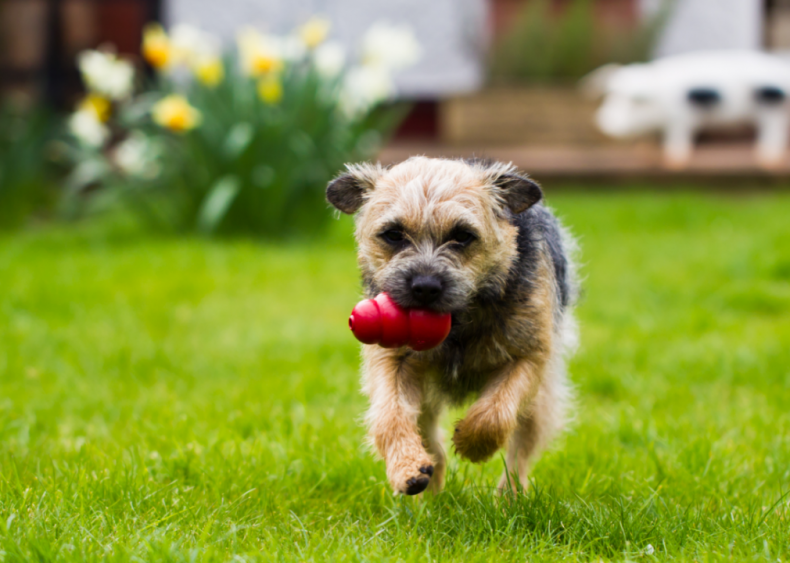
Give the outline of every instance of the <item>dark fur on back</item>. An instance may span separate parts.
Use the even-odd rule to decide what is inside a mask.
[[[453,314],[453,327],[446,341],[432,353],[433,362],[439,369],[443,391],[456,402],[460,403],[469,395],[479,391],[486,380],[480,376],[489,366],[479,364],[478,358],[487,356],[478,353],[478,349],[488,347],[493,337],[504,341],[519,338],[529,341],[529,334],[507,335],[504,327],[513,327],[508,322],[513,315],[529,307],[528,303],[534,284],[541,252],[547,251],[552,265],[558,301],[557,310],[562,313],[572,302],[575,291],[569,270],[569,262],[558,221],[546,207],[539,203],[519,214],[510,215],[509,221],[517,227],[518,260],[514,263],[503,287],[496,283],[483,287],[465,310]],[[375,295],[380,291],[365,280],[366,294]],[[404,359],[415,352],[404,350]],[[526,355],[530,351],[528,344],[523,351]],[[528,333],[530,327],[524,327]]]

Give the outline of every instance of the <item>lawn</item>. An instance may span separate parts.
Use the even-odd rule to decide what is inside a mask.
[[[578,310],[583,343],[570,368],[579,393],[575,424],[538,463],[530,492],[520,499],[498,500],[491,494],[502,467],[501,457],[477,467],[451,457],[447,491],[425,500],[392,496],[381,463],[366,452],[359,420],[366,404],[358,389],[358,346],[346,328],[346,317],[360,294],[348,219],[341,219],[322,243],[275,246],[243,240],[217,241],[144,237],[102,228],[48,229],[0,238],[0,560],[226,561],[230,560],[369,561],[611,560],[790,561],[790,196],[777,194],[733,195],[549,192],[550,202],[581,240],[585,292]]]

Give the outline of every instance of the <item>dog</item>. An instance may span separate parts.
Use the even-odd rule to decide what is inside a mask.
[[[542,448],[564,427],[572,396],[564,365],[577,340],[572,310],[577,292],[573,256],[574,241],[543,203],[541,186],[509,164],[480,160],[457,160],[414,157],[392,167],[370,164],[347,165],[346,171],[328,184],[326,194],[329,203],[345,214],[355,214],[358,257],[366,298],[386,291],[403,308],[419,307],[452,314],[452,328],[446,340],[433,350],[387,349],[373,345],[363,347],[363,389],[371,404],[366,419],[372,444],[385,460],[388,480],[395,492],[413,496],[427,489],[436,493],[444,487],[446,457],[439,426],[443,406],[461,404],[470,396],[477,397],[464,418],[456,424],[452,439],[456,453],[472,462],[483,462],[507,445],[506,466],[498,487],[501,491],[528,487],[527,473]]]

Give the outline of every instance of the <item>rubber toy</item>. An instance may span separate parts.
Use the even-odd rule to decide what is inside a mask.
[[[388,294],[382,292],[374,299],[363,300],[354,308],[349,319],[349,327],[356,338],[364,344],[378,344],[385,348],[398,348],[407,345],[416,351],[424,351],[436,347],[445,340],[451,330],[451,315],[438,313],[425,309],[411,309],[407,311],[394,302]]]

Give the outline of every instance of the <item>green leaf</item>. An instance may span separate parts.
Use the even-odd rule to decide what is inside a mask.
[[[199,231],[206,234],[213,233],[225,215],[240,189],[240,184],[238,179],[234,176],[225,176],[217,181],[213,186],[204,200],[199,211],[197,226]]]
[[[232,159],[238,157],[248,147],[254,136],[254,127],[248,122],[242,122],[233,126],[227,136],[225,143],[225,151],[227,156]]]
[[[254,184],[258,187],[264,189],[270,186],[273,182],[276,176],[276,173],[273,167],[265,164],[256,167],[252,172],[252,179]]]

